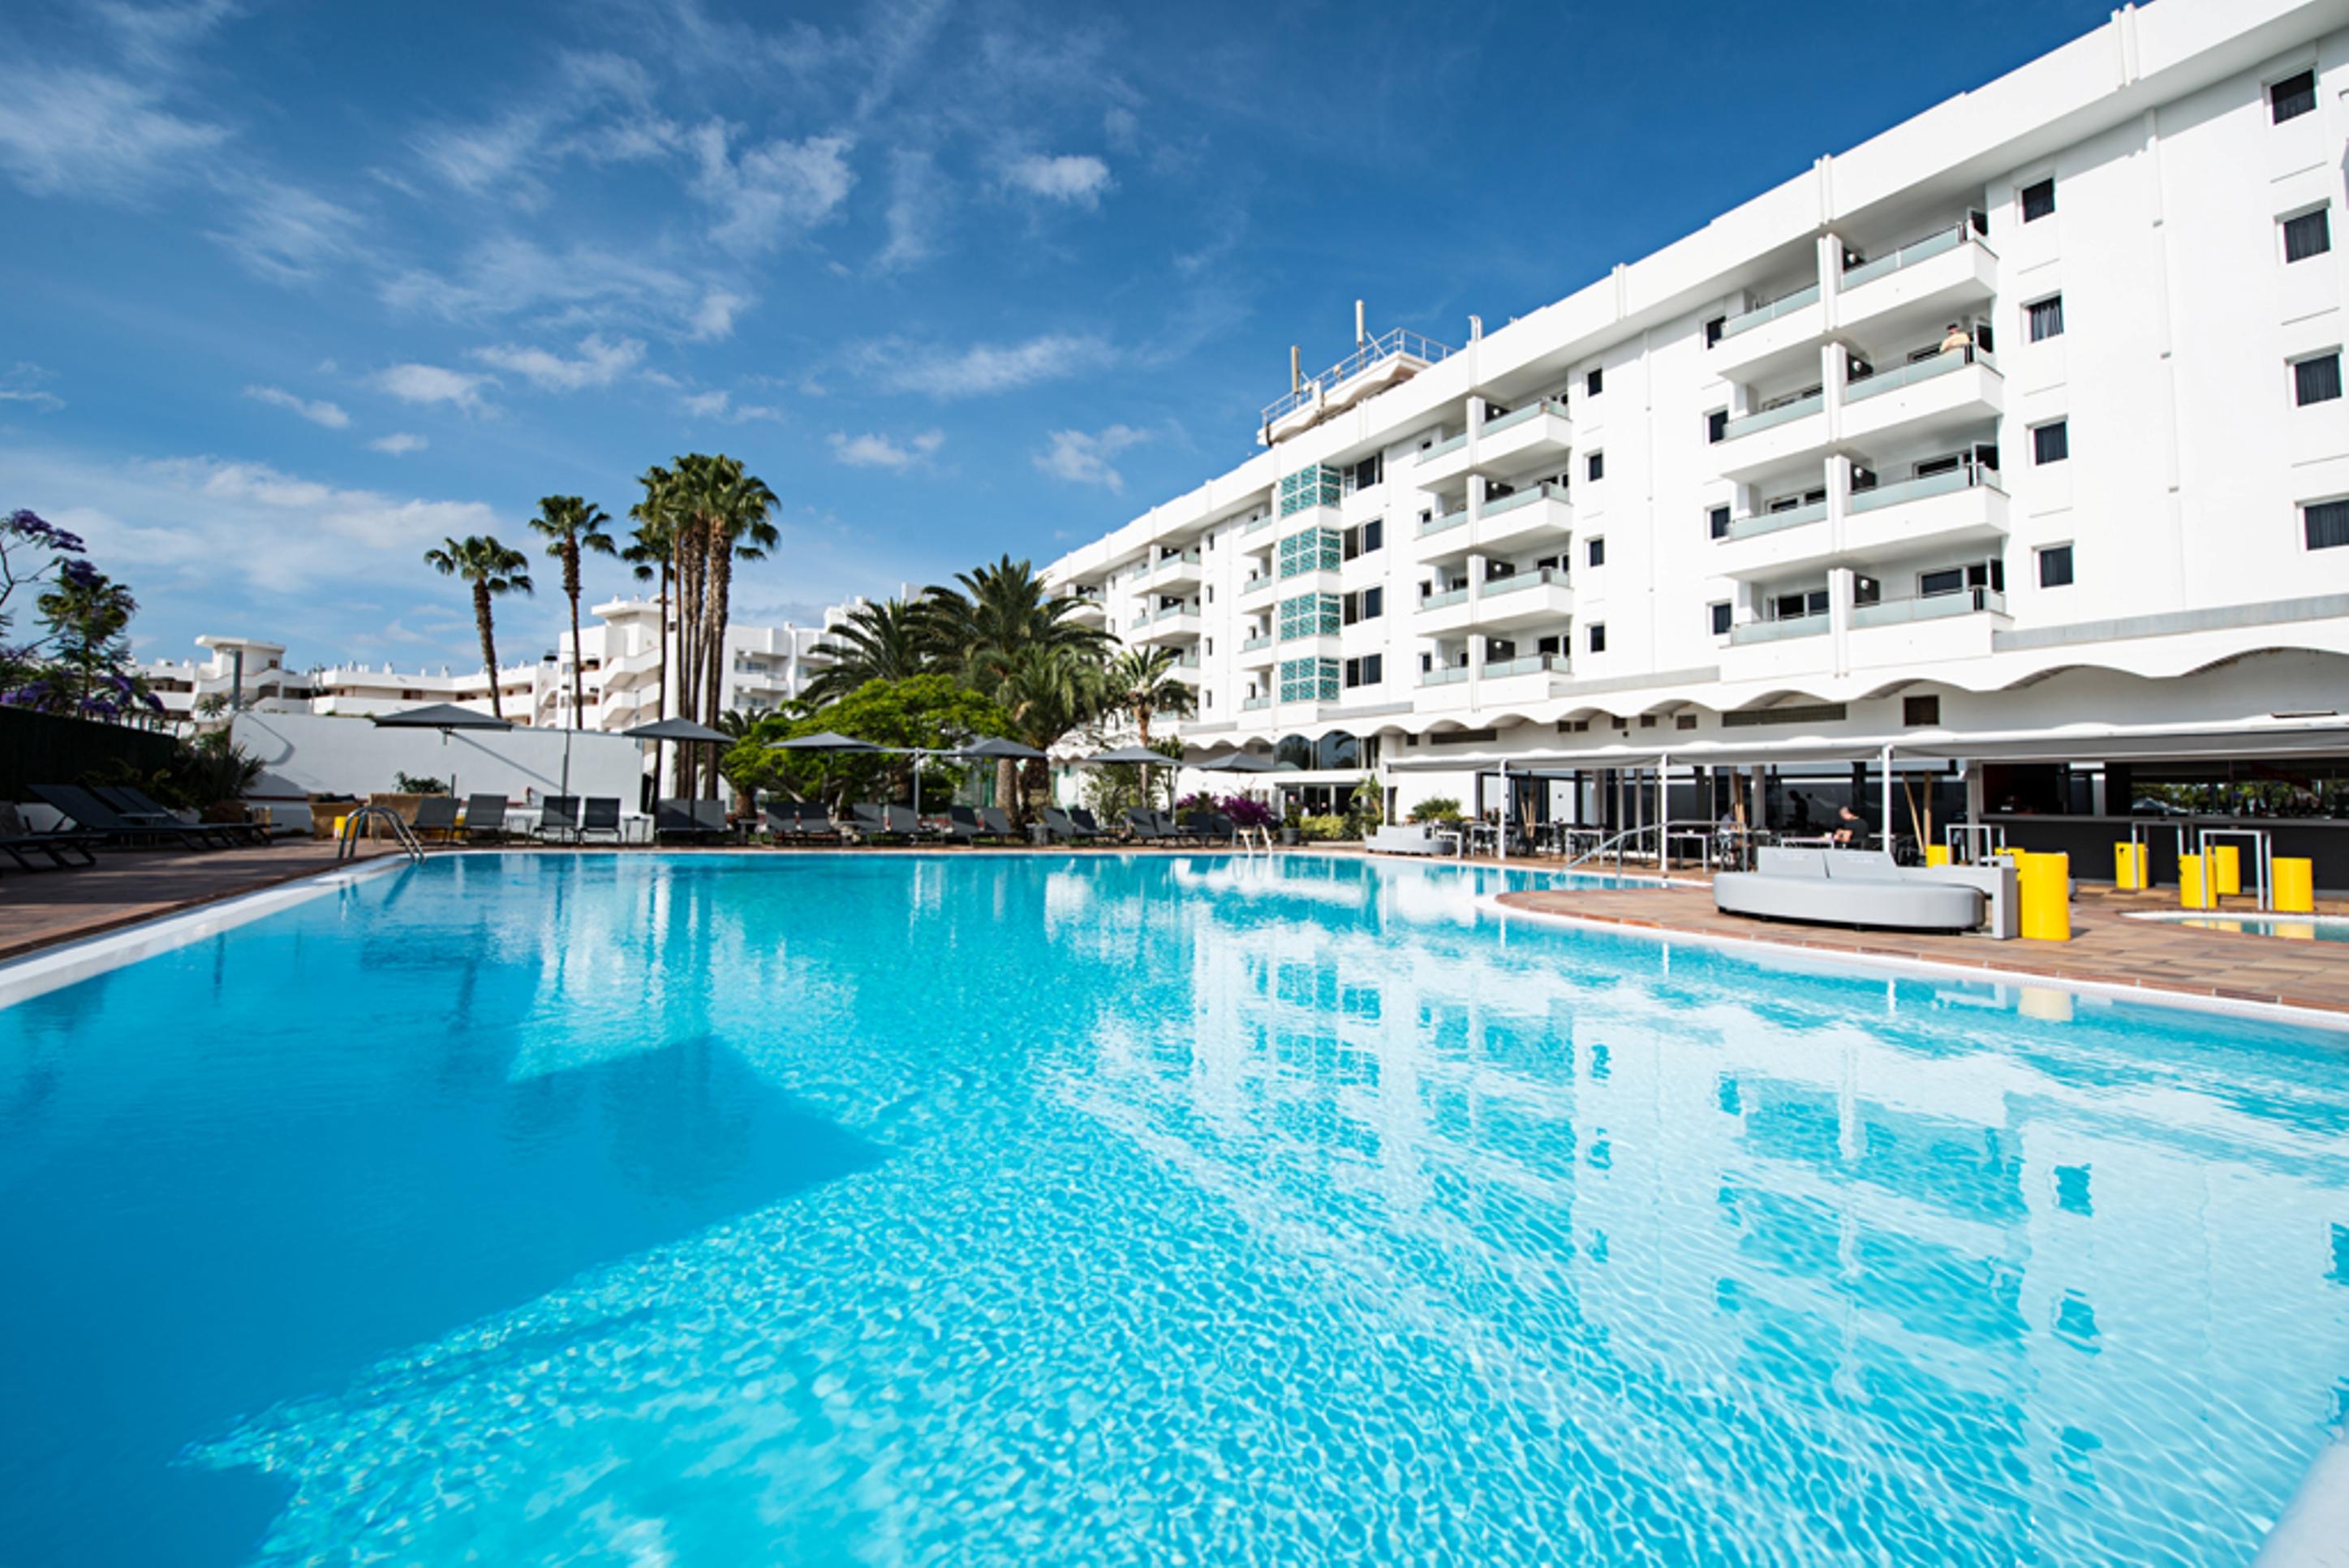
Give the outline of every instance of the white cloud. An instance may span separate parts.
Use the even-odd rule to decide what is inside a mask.
[[[797,142],[779,139],[730,152],[730,128],[713,119],[692,131],[689,140],[699,166],[691,186],[694,195],[717,211],[710,238],[733,250],[753,252],[771,249],[785,237],[786,231],[810,228],[833,216],[845,201],[856,179],[844,159],[852,141],[843,137],[811,137]]]
[[[1150,432],[1115,424],[1093,434],[1074,430],[1049,431],[1047,449],[1033,455],[1033,462],[1041,472],[1070,482],[1103,486],[1113,493],[1123,492],[1124,480],[1110,461],[1118,452],[1150,440]]]
[[[1012,345],[976,345],[959,351],[913,344],[896,338],[859,346],[851,355],[861,369],[891,389],[924,392],[940,397],[987,395],[1084,373],[1112,362],[1116,355],[1108,342],[1098,335],[1050,334]]]
[[[577,356],[567,358],[542,348],[503,345],[472,351],[473,356],[495,367],[524,377],[546,391],[572,391],[608,386],[644,357],[645,345],[636,338],[609,342],[594,333],[580,340]]]
[[[420,363],[404,363],[388,367],[375,377],[377,387],[401,401],[423,405],[449,403],[472,413],[485,409],[480,395],[481,387],[494,384],[492,378]]]
[[[401,456],[427,449],[428,439],[421,436],[404,432],[393,432],[369,441],[367,445],[373,450],[395,456]]]
[[[50,374],[41,366],[29,361],[20,361],[0,376],[0,403],[21,403],[46,412],[57,411],[65,407],[64,400],[40,385],[50,378]]]
[[[221,22],[236,14],[236,6],[224,0],[190,0],[187,4],[132,5],[117,0],[102,0],[90,9],[113,30],[126,57],[147,67],[167,69],[176,67],[184,49]]]
[[[116,199],[127,197],[182,156],[214,147],[227,138],[223,128],[184,119],[160,107],[155,92],[109,75],[86,69],[21,61],[12,75],[7,111],[0,116],[0,165],[26,190],[36,196],[91,194]]]
[[[766,405],[733,405],[730,392],[720,389],[688,395],[680,400],[686,413],[694,418],[738,424],[756,420],[781,422],[783,416],[781,409]]]
[[[1065,155],[1050,157],[1031,154],[1016,161],[1007,170],[1005,178],[1011,186],[1042,199],[1093,209],[1112,184],[1109,168],[1101,159],[1089,155]]]
[[[307,601],[332,588],[379,592],[387,569],[424,573],[420,552],[444,537],[498,531],[500,518],[482,502],[405,497],[325,484],[260,465],[193,458],[152,460],[80,458],[48,449],[6,452],[4,465],[43,516],[87,536],[96,559],[139,562],[134,581],[150,609],[177,596],[215,606],[240,582],[261,593]]]
[[[305,419],[326,428],[338,429],[347,428],[350,422],[347,413],[335,403],[326,400],[306,400],[289,391],[272,386],[252,385],[244,387],[244,396],[267,405],[292,412]]]
[[[848,466],[901,470],[926,462],[941,449],[945,439],[943,431],[934,428],[916,434],[901,442],[885,435],[869,433],[851,436],[841,431],[826,437],[836,461]]]
[[[1103,112],[1102,125],[1104,139],[1114,150],[1133,151],[1138,139],[1139,123],[1137,116],[1132,109],[1123,106],[1112,106]]]
[[[744,296],[720,289],[713,288],[704,294],[700,305],[693,314],[689,323],[691,336],[698,341],[719,340],[730,335],[738,315],[751,303]]]
[[[929,152],[901,149],[891,154],[891,193],[885,213],[887,240],[874,264],[884,273],[907,268],[929,257],[935,252],[935,233],[949,194]]]
[[[630,328],[689,337],[709,325],[709,284],[627,253],[585,244],[556,252],[508,234],[486,242],[469,252],[453,273],[414,269],[393,276],[380,291],[387,304],[453,321],[500,319],[525,313],[552,313],[566,322],[608,331]]]

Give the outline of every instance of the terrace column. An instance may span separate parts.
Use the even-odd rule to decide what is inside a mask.
[[[1851,568],[1839,566],[1829,570],[1828,587],[1832,668],[1838,676],[1847,674],[1850,666],[1848,645],[1854,596],[1855,573]]]

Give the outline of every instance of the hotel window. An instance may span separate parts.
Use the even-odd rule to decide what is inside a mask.
[[[2313,70],[2304,70],[2269,85],[2268,93],[2272,124],[2280,124],[2314,111],[2317,106],[2315,77]]]
[[[2282,220],[2282,226],[2285,263],[2292,263],[2330,252],[2329,209],[2320,208]]]
[[[1342,603],[1342,624],[1348,625],[1381,617],[1383,613],[1383,588],[1375,586],[1344,595]]]
[[[2025,305],[2029,341],[2037,342],[2063,335],[2064,328],[2062,295],[2058,294]]]
[[[1732,508],[1727,505],[1716,505],[1708,510],[1708,522],[1710,537],[1715,540],[1723,539],[1729,534],[1732,518]]]
[[[2037,553],[2039,587],[2050,589],[2073,585],[2075,580],[2073,546],[2069,543],[2041,548]]]
[[[1593,623],[1587,627],[1587,646],[1589,653],[1596,655],[1606,652],[1606,625],[1602,623]]]
[[[1282,662],[1278,667],[1278,698],[1284,703],[1334,700],[1339,696],[1340,670],[1338,660],[1308,658]]]
[[[1593,368],[1586,374],[1586,393],[1589,396],[1599,396],[1603,389],[1603,368]]]
[[[2349,500],[2333,500],[2322,502],[2305,503],[2301,507],[2305,544],[2309,550],[2349,547]]]
[[[2292,362],[2295,406],[2303,407],[2340,399],[2343,395],[2343,387],[2340,351],[2336,349]]]
[[[1593,451],[1587,455],[1586,468],[1587,477],[1589,480],[1596,481],[1601,480],[1604,475],[1604,451]]]
[[[1920,727],[1939,726],[1940,720],[1938,696],[1906,696],[1903,700],[1903,718],[1905,727]]]
[[[1708,348],[1717,345],[1723,337],[1727,317],[1723,315],[1708,319],[1703,325],[1704,344]]]
[[[2022,222],[2028,223],[2054,214],[2055,211],[2055,186],[2053,178],[2042,180],[2023,188],[2020,194]]]
[[[1383,481],[1382,455],[1375,453],[1347,467],[1344,471],[1344,490],[1349,493],[1374,487]]]
[[[2068,422],[2060,419],[2033,428],[2031,432],[2034,464],[2043,466],[2064,461],[2068,459]]]
[[[1370,655],[1344,660],[1343,685],[1349,688],[1369,686],[1377,686],[1382,684],[1382,655]]]
[[[1593,536],[1587,541],[1587,564],[1593,568],[1604,566],[1606,558],[1604,536]]]
[[[1709,444],[1716,444],[1725,439],[1725,429],[1729,416],[1725,408],[1710,411],[1706,417],[1707,439]]]
[[[1732,604],[1728,602],[1717,602],[1709,606],[1711,632],[1713,636],[1729,635],[1732,626]]]

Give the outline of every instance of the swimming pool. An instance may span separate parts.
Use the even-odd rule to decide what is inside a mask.
[[[2180,914],[2134,914],[2134,918],[2183,925],[2190,928],[2299,941],[2349,942],[2349,918],[2325,916]]]
[[[2246,1561],[2349,1400],[2349,1041],[2277,1025],[1960,983],[1797,973],[1727,953],[1505,917],[1481,902],[1495,872],[1331,858],[624,854],[443,856],[0,1011],[0,1561],[34,1563],[1302,1560],[2216,1563]]]

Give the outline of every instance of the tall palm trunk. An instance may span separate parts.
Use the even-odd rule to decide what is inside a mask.
[[[494,641],[492,593],[487,582],[477,580],[473,586],[474,606],[485,667],[489,679],[489,693],[493,717],[502,718],[499,677]]]
[[[584,703],[583,652],[581,638],[579,608],[581,593],[579,549],[575,542],[567,542],[562,555],[565,593],[569,602],[572,634],[572,689],[573,702],[571,727],[580,727]]]
[[[726,633],[730,607],[730,587],[733,540],[719,531],[713,531],[709,607],[710,625],[708,642],[709,677],[705,694],[705,714],[701,722],[716,728],[722,707],[725,666]]]

